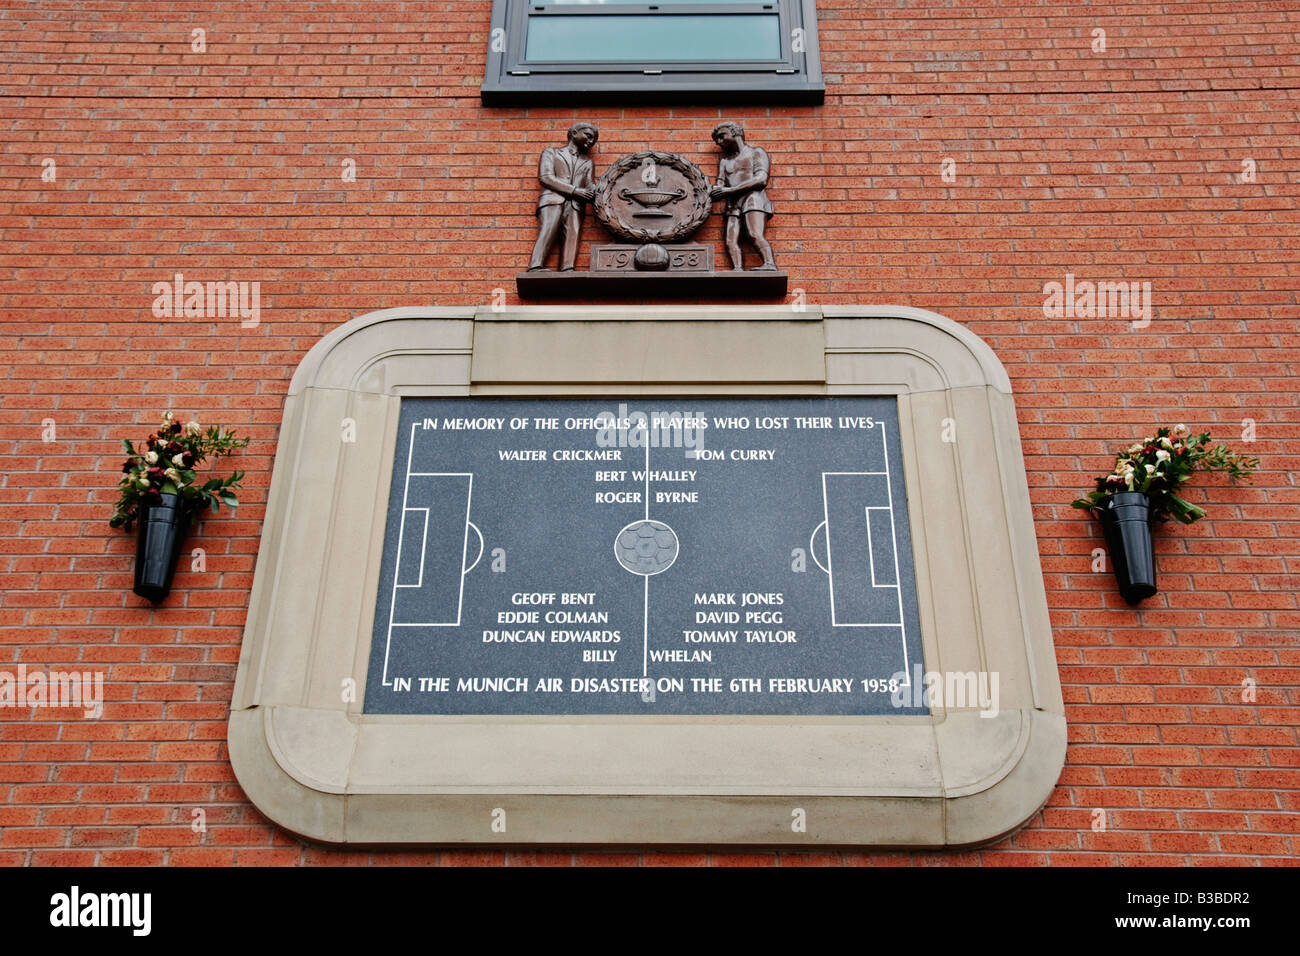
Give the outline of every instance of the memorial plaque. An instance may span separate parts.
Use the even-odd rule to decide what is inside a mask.
[[[890,695],[922,659],[896,400],[873,397],[832,398],[583,400],[407,399],[402,403],[365,703],[365,712],[400,714],[925,714],[924,707],[895,708]]]
[[[289,390],[226,739],[238,784],[265,816],[309,840],[357,845],[970,846],[1004,838],[1049,800],[1066,757],[1066,725],[1010,382],[993,352],[959,323],[908,307],[708,308],[697,304],[672,308],[400,308],[361,317],[326,337],[301,361]],[[938,439],[956,421],[961,443]]]

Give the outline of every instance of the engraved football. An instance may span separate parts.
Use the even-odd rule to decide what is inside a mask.
[[[672,565],[677,557],[679,548],[677,536],[667,524],[651,519],[645,519],[633,523],[622,529],[617,536],[615,544],[615,553],[618,561],[625,569],[635,574],[646,575],[658,574]]]

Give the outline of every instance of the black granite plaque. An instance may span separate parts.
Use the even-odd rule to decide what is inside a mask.
[[[665,714],[830,715],[926,713],[921,694],[911,691],[922,657],[896,400],[878,397],[770,399],[403,399],[365,699],[367,714]]]

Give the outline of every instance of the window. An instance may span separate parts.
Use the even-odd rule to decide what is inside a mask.
[[[817,44],[814,0],[657,0],[649,3],[638,0],[495,0],[482,98],[485,105],[519,105],[616,99],[625,102],[714,101],[757,100],[786,103],[822,103],[824,95]]]

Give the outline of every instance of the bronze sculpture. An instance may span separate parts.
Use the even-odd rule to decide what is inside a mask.
[[[702,226],[711,212],[708,180],[701,170],[682,156],[659,151],[642,151],[619,159],[608,167],[597,183],[593,209],[598,219],[614,234],[637,243],[675,242],[687,238]]]
[[[710,193],[713,199],[725,199],[725,242],[735,271],[743,271],[743,259],[740,244],[742,222],[750,240],[764,260],[754,271],[776,271],[772,248],[765,237],[766,220],[773,214],[773,208],[766,192],[770,166],[766,150],[745,143],[743,128],[737,123],[728,121],[720,124],[713,131],[712,137],[724,154],[720,161],[717,180]]]
[[[537,204],[539,228],[528,271],[542,271],[561,230],[564,235],[560,256],[560,271],[571,271],[575,268],[584,203],[592,199],[595,191],[594,164],[588,154],[598,139],[598,130],[591,123],[577,122],[569,128],[567,145],[561,148],[549,147],[543,150],[539,164],[538,178],[544,187]]]
[[[716,184],[684,155],[650,149],[617,158],[597,180],[591,153],[600,134],[591,123],[573,123],[565,147],[543,149],[537,173],[543,189],[536,208],[539,226],[528,269],[515,275],[520,298],[654,297],[702,297],[784,298],[789,276],[778,269],[764,230],[774,209],[767,193],[771,167],[767,151],[747,143],[740,123],[719,122],[711,136],[722,152]],[[724,237],[732,269],[715,271],[713,243],[688,241],[708,220],[717,201],[723,201]],[[597,220],[616,238],[614,242],[598,242],[591,247],[588,271],[575,270],[580,232],[586,203],[590,202]],[[763,262],[746,272],[741,241],[753,244]],[[558,243],[559,268],[554,273],[545,264]]]

